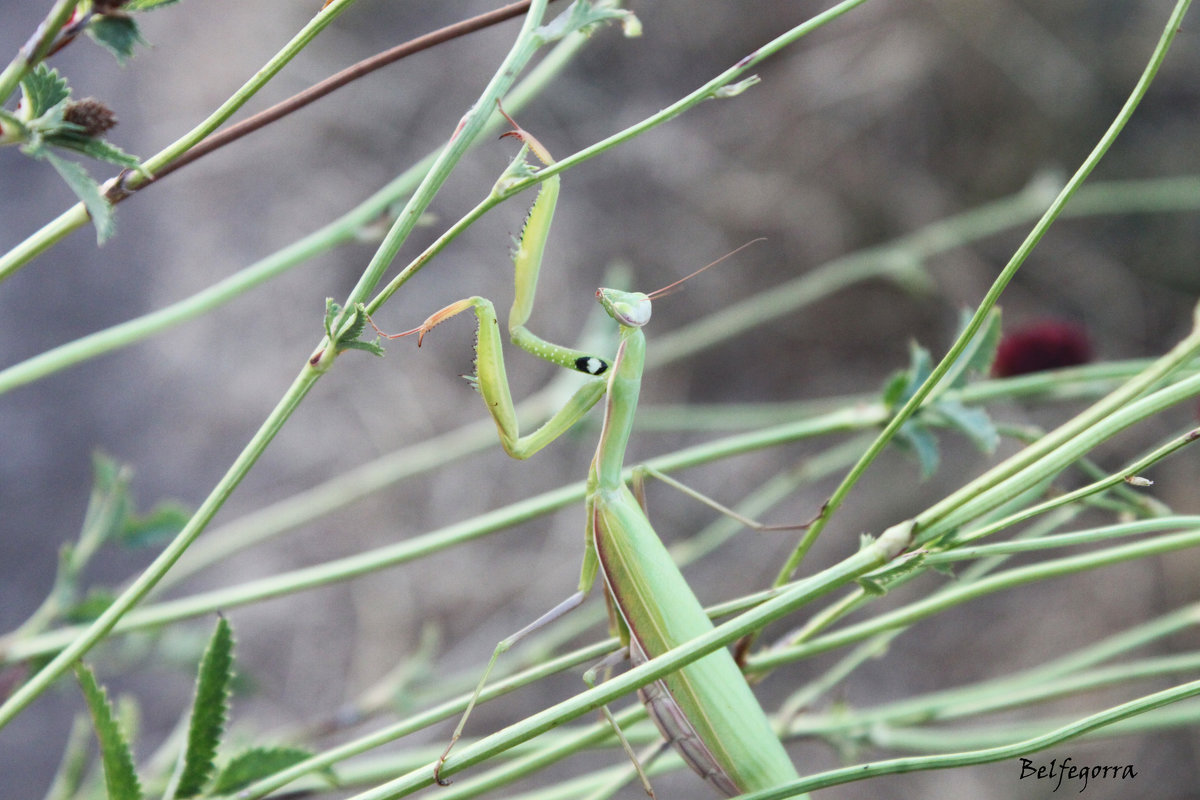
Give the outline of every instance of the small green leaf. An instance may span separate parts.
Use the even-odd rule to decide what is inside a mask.
[[[75,131],[62,131],[46,136],[45,140],[48,144],[76,151],[92,158],[128,168],[135,168],[141,163],[139,158],[124,151],[120,148],[100,138],[82,135]]]
[[[89,214],[97,231],[97,244],[103,244],[114,232],[113,207],[103,195],[98,184],[82,165],[62,158],[47,149],[41,156],[53,166],[85,207]]]
[[[215,759],[218,746],[223,735],[229,706],[230,685],[233,677],[233,636],[229,623],[221,616],[200,663],[182,771],[174,794],[178,798],[191,798],[201,793],[215,770]]]
[[[90,669],[82,662],[76,665],[76,674],[93,721],[100,747],[108,800],[141,800],[142,792],[130,747],[114,714],[112,706],[104,689],[100,687]]]
[[[88,26],[86,31],[96,42],[111,52],[122,66],[133,55],[135,46],[146,42],[141,35],[136,22],[130,17],[122,15],[103,15],[95,18]]]
[[[258,747],[241,753],[228,763],[218,777],[211,791],[213,795],[229,794],[244,788],[255,782],[301,762],[311,757],[312,753],[303,749],[287,747]],[[327,768],[323,772],[330,781],[334,783],[332,771]]]
[[[368,341],[360,338],[367,326],[367,314],[364,304],[360,303],[355,306],[355,311],[349,327],[336,339],[337,352],[340,353],[350,349],[365,351],[377,356],[384,356],[385,350],[377,341]],[[334,340],[335,334],[331,327],[337,322],[341,307],[330,299],[327,299],[325,326],[327,336]]]
[[[40,117],[52,108],[68,98],[71,92],[66,80],[60,76],[57,70],[46,67],[44,63],[39,65],[22,79],[20,83],[23,95],[23,102],[29,106],[28,119],[35,119]]]
[[[910,419],[902,425],[897,434],[897,441],[910,449],[917,459],[920,468],[921,480],[926,479],[936,472],[939,461],[939,451],[936,438],[921,421]]]
[[[942,419],[952,428],[964,433],[983,453],[991,454],[999,444],[999,434],[989,415],[981,408],[970,408],[957,401],[939,400],[929,411]]]

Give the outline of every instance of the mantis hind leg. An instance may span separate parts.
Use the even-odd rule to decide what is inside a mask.
[[[441,778],[441,772],[452,749],[461,737],[469,716],[483,693],[489,677],[500,657],[528,635],[553,622],[581,605],[587,595],[582,591],[578,591],[515,633],[498,643],[451,737],[450,741],[434,766],[433,776],[438,785],[449,785],[450,781]]]

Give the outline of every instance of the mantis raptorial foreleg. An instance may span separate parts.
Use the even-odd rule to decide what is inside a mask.
[[[622,475],[626,446],[630,438],[640,389],[646,346],[642,328],[650,320],[652,299],[672,290],[679,282],[649,294],[599,288],[596,299],[619,327],[619,345],[613,361],[544,342],[523,327],[531,312],[541,260],[558,188],[556,175],[546,180],[527,220],[515,258],[516,294],[508,325],[512,340],[528,352],[560,366],[597,376],[541,428],[526,436],[519,435],[501,352],[497,318],[492,302],[478,296],[461,300],[432,315],[422,326],[399,335],[423,335],[443,320],[473,308],[480,328],[476,352],[476,384],[496,422],[505,451],[522,459],[561,435],[607,392],[602,431],[586,484],[585,554],[577,594],[498,645],[474,695],[433,775],[441,783],[440,772],[499,656],[528,633],[578,606],[600,576],[605,584],[614,629],[637,665],[712,630],[712,622],[680,573]],[[728,796],[776,786],[799,777],[728,649],[721,648],[642,688],[639,693],[657,727],[695,771]],[[513,133],[546,163],[550,154],[531,136],[514,124]]]
[[[457,301],[434,313],[418,328],[391,335],[380,333],[390,339],[416,334],[420,345],[426,333],[442,322],[468,309],[474,310],[478,323],[474,382],[497,426],[502,445],[508,454],[519,459],[527,458],[567,431],[593,407],[606,390],[603,376],[610,366],[608,360],[597,355],[553,344],[535,335],[525,327],[532,311],[542,259],[559,192],[560,177],[552,176],[545,180],[526,218],[514,256],[515,290],[507,327],[511,340],[527,352],[551,363],[596,378],[583,385],[561,409],[533,433],[521,436],[508,382],[495,307],[490,300],[477,296]],[[515,129],[504,135],[517,137],[545,164],[553,163],[550,155],[539,142],[504,114]]]

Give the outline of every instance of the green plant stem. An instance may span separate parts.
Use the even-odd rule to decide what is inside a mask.
[[[849,782],[887,775],[934,769],[945,769],[989,763],[1025,756],[1120,721],[1200,694],[1200,681],[1193,681],[1160,692],[1156,692],[1083,718],[1044,734],[1002,746],[962,752],[884,760],[832,770],[775,788],[742,796],[741,800],[782,800],[799,794]]]
[[[402,197],[410,193],[433,162],[437,153],[430,153],[344,215],[288,246],[241,270],[228,278],[193,295],[163,308],[64,344],[0,371],[0,394],[82,362],[128,346],[217,308],[314,257],[358,238],[359,232],[383,215]],[[524,107],[579,51],[588,40],[583,34],[573,33],[552,49],[508,95],[509,106],[515,113]]]
[[[1060,714],[1053,717],[1024,721],[1014,724],[994,724],[983,727],[957,727],[943,726],[936,729],[925,728],[880,726],[870,731],[868,745],[876,747],[906,750],[912,752],[953,752],[968,748],[1003,746],[1015,740],[1039,735],[1047,730],[1073,723],[1074,719]],[[1150,734],[1160,734],[1174,728],[1194,729],[1200,719],[1200,702],[1182,700],[1168,707],[1153,709],[1081,734],[1077,737],[1078,741],[1089,741],[1105,737],[1129,737]]]
[[[1067,182],[1018,248],[983,298],[963,331],[928,377],[882,431],[874,444],[867,450],[826,502],[824,515],[814,523],[779,573],[775,585],[786,583],[808,551],[864,473],[895,436],[903,424],[915,414],[950,370],[987,319],[1008,284],[1059,215],[1114,142],[1148,90],[1174,39],[1190,0],[1179,0],[1172,13],[1142,75],[1117,116],[1088,156]]]
[[[1034,539],[1025,539],[984,545],[966,546],[929,554],[924,557],[924,563],[930,565],[954,563],[965,560],[971,560],[1097,543],[1109,539],[1125,537],[1172,528],[1200,528],[1200,516],[1170,516],[1141,520]]]
[[[342,327],[349,326],[355,313],[355,306],[366,301],[368,295],[378,284],[432,200],[455,166],[470,146],[483,131],[490,117],[496,113],[496,102],[503,96],[534,53],[545,43],[538,32],[547,5],[546,0],[532,0],[514,45],[479,97],[461,120],[385,236],[363,273],[343,304]],[[336,322],[333,329],[340,333]]]
[[[170,568],[200,533],[247,473],[317,380],[318,373],[306,366],[242,452],[180,533],[139,576],[102,614],[27,682],[13,693],[0,707],[0,728],[5,726],[116,626],[123,616],[138,603]]]
[[[1018,587],[1029,583],[1077,573],[1125,562],[1186,549],[1200,544],[1200,529],[1189,529],[1177,533],[1159,536],[1149,540],[1116,546],[1089,553],[1052,560],[991,575],[965,585],[954,584],[931,596],[861,622],[794,646],[771,650],[747,658],[747,669],[755,672],[772,669],[780,665],[855,643],[882,632],[909,626],[932,615],[985,595]]]
[[[1196,672],[1200,667],[1200,653],[1191,652],[1143,659],[1075,673],[1055,680],[1031,681],[1023,674],[1000,680],[917,696],[869,710],[841,712],[826,716],[807,717],[789,733],[800,736],[828,736],[880,726],[922,725],[999,712],[1110,686],[1126,684],[1134,681]]]
[[[911,542],[911,526],[903,525],[888,530],[877,540],[846,559],[814,576],[793,585],[776,597],[696,638],[617,677],[470,745],[462,747],[449,758],[440,774],[446,777],[483,761],[517,744],[611,701],[759,628],[854,578],[891,560]],[[367,792],[356,795],[351,800],[388,800],[405,795],[433,782],[433,763]]]
[[[246,788],[240,796],[246,800],[263,797],[305,775],[326,768],[346,759],[374,749],[461,713],[470,701],[472,692],[467,692],[402,721],[325,751],[257,782]],[[616,639],[609,639],[535,666],[489,684],[480,697],[480,702],[495,698],[560,672],[601,658],[617,646]]]
[[[328,562],[176,600],[149,605],[133,611],[111,627],[113,633],[138,630],[352,578],[404,563],[531,519],[584,499],[584,481],[578,481],[412,539]],[[648,461],[646,465],[666,473],[838,429],[851,430],[865,424],[855,408],[814,420],[804,420],[706,443]],[[65,627],[25,639],[4,642],[0,652],[1,659],[9,662],[57,651],[80,634],[81,628]],[[627,481],[632,475],[632,468],[626,471]]]
[[[355,0],[334,0],[330,4],[314,16],[295,36],[228,99],[206,119],[186,134],[143,162],[138,170],[124,176],[124,186],[133,191],[159,168],[169,163],[194,146],[219,127],[264,86],[288,63]],[[0,257],[0,284],[39,254],[76,229],[87,223],[89,217],[80,202],[72,207],[14,248]],[[65,2],[73,6],[73,0],[59,0],[59,6]],[[5,88],[0,79],[0,92]]]
[[[971,484],[980,484],[975,493],[958,490],[947,500],[917,515],[918,543],[934,541],[969,521],[977,518],[1049,479],[1090,450],[1125,429],[1171,406],[1200,393],[1200,374],[1182,380],[1139,399],[1116,406],[1116,410],[1081,430],[1076,424],[1080,418],[1090,418],[1094,409],[1102,406],[1111,407],[1109,400],[1115,395],[1127,395],[1126,388],[1140,382],[1140,376],[1086,412],[1027,448],[1039,450],[1039,459],[1030,462],[1023,451],[1009,460],[1028,465],[1014,472],[1007,460]],[[1193,348],[1200,348],[1200,330],[1190,337]],[[1078,431],[1064,441],[1059,432],[1063,429]],[[1194,440],[1189,433],[1177,443],[1181,447]],[[1062,442],[1050,450],[1041,443],[1046,441]],[[1159,363],[1146,372],[1156,372]],[[993,475],[1006,477],[996,480]]]
[[[54,39],[73,13],[79,0],[56,0],[44,20],[39,25],[31,39],[22,47],[0,75],[0,104],[5,103],[17,89],[21,81],[33,67],[40,63],[49,51]]]
[[[75,661],[109,633],[120,621],[153,587],[177,560],[208,523],[318,379],[332,365],[332,357],[320,361],[314,356],[309,361],[259,430],[185,527],[144,572],[78,637],[69,644],[44,668],[0,705],[0,728],[5,725],[64,673]],[[510,82],[517,66],[531,55],[530,44],[533,29],[545,8],[545,0],[534,0],[522,32],[497,74]],[[460,150],[467,137],[467,130],[460,130],[456,139]],[[351,0],[335,0],[327,9],[350,4]],[[482,117],[474,134],[482,125]],[[488,87],[497,85],[495,79]]]
[[[1195,442],[1200,435],[1200,430],[1194,429],[1161,446],[1150,453],[1135,460],[1119,471],[1100,480],[1019,511],[955,537],[955,544],[962,544],[980,539],[1049,511],[1124,484],[1127,478],[1138,475],[1145,469],[1181,449]],[[1035,475],[1035,482],[1040,479]]]

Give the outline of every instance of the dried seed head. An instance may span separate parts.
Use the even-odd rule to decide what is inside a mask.
[[[82,127],[86,136],[97,137],[114,127],[118,123],[115,113],[100,101],[93,98],[86,98],[79,101],[68,103],[64,113],[64,120]]]

